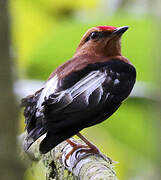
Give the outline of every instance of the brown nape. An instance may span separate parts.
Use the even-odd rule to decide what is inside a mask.
[[[62,65],[57,68],[49,77],[49,79],[50,79],[56,75],[61,79],[73,72],[76,71],[78,71],[84,68],[89,64],[92,64],[100,62],[106,62],[112,59],[116,59],[126,62],[130,64],[129,60],[123,56],[109,56],[111,57],[96,56],[87,54],[83,54],[85,55],[82,55],[74,57]]]

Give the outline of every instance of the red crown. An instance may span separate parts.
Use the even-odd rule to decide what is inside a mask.
[[[115,30],[117,28],[113,26],[97,26],[97,28],[99,28],[101,30]]]

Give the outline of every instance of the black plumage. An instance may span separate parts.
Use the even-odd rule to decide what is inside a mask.
[[[121,59],[112,59],[108,61],[95,63],[91,64],[87,64],[83,69],[77,71],[73,71],[66,76],[61,79],[56,79],[55,76],[50,79],[51,83],[53,78],[55,78],[53,83],[57,84],[56,85],[54,90],[50,92],[46,90],[49,86],[50,82],[49,82],[39,91],[34,95],[23,99],[22,104],[25,108],[24,114],[26,118],[26,127],[28,134],[26,146],[27,150],[33,142],[43,134],[47,133],[45,139],[41,142],[40,146],[40,150],[43,154],[49,151],[58,144],[72,136],[76,134],[84,128],[97,124],[103,121],[112,115],[119,107],[124,99],[126,99],[130,93],[134,85],[136,77],[136,72],[134,67],[130,64],[120,60]],[[39,102],[43,100],[43,102]]]

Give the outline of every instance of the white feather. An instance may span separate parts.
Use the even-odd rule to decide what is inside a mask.
[[[97,71],[93,71],[90,73],[75,84],[71,87],[63,91],[57,92],[56,91],[57,87],[58,89],[58,80],[57,76],[55,76],[51,79],[44,85],[44,89],[43,89],[38,101],[37,106],[37,111],[36,115],[39,116],[41,116],[42,112],[41,112],[43,108],[42,104],[46,98],[47,100],[49,96],[54,93],[58,96],[52,101],[56,103],[58,103],[67,93],[73,100],[79,96],[84,93],[85,97],[86,103],[89,103],[89,97],[98,87],[100,90],[100,95],[99,100],[101,99],[103,92],[103,91],[102,87],[101,87],[107,76],[108,75],[104,72]]]
[[[41,107],[43,102],[44,102],[44,99],[49,97],[49,95],[53,94],[57,88],[58,83],[58,79],[57,76],[54,76],[54,77],[47,81],[44,86],[43,88],[44,88],[41,93],[41,94],[37,103],[37,108],[39,109],[43,108]]]
[[[86,101],[88,102],[89,97],[94,91],[95,90],[102,85],[103,81],[104,82],[106,78],[106,73],[105,73],[98,71],[94,71],[90,73],[89,73],[86,77],[82,79],[78,82],[72,87],[69,89],[68,90],[71,94],[73,98],[73,99],[77,97],[83,93],[86,92]],[[103,92],[102,88],[101,91],[102,89],[101,94],[102,92],[101,97],[103,93]]]
[[[120,83],[121,82],[117,79],[114,80],[114,85],[116,85]]]

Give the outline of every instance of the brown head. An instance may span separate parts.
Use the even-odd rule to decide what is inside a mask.
[[[111,26],[96,26],[98,27],[94,27],[88,30],[82,38],[78,47],[75,53],[74,57],[84,54],[86,54],[94,56],[101,56],[106,57],[117,56],[121,56],[121,38],[122,34],[129,28],[127,26],[119,27],[119,28]]]
[[[54,71],[49,78],[49,79],[55,75],[55,74],[59,74],[59,78],[62,78],[70,73],[74,71],[78,71],[83,68],[87,66],[87,64],[89,64],[108,61],[112,59],[118,59],[128,63],[131,64],[129,60],[125,57],[121,55],[121,38],[122,34],[129,28],[127,26],[116,28],[118,27],[108,26],[98,26],[90,29],[85,33],[80,42],[73,57],[68,61]]]

